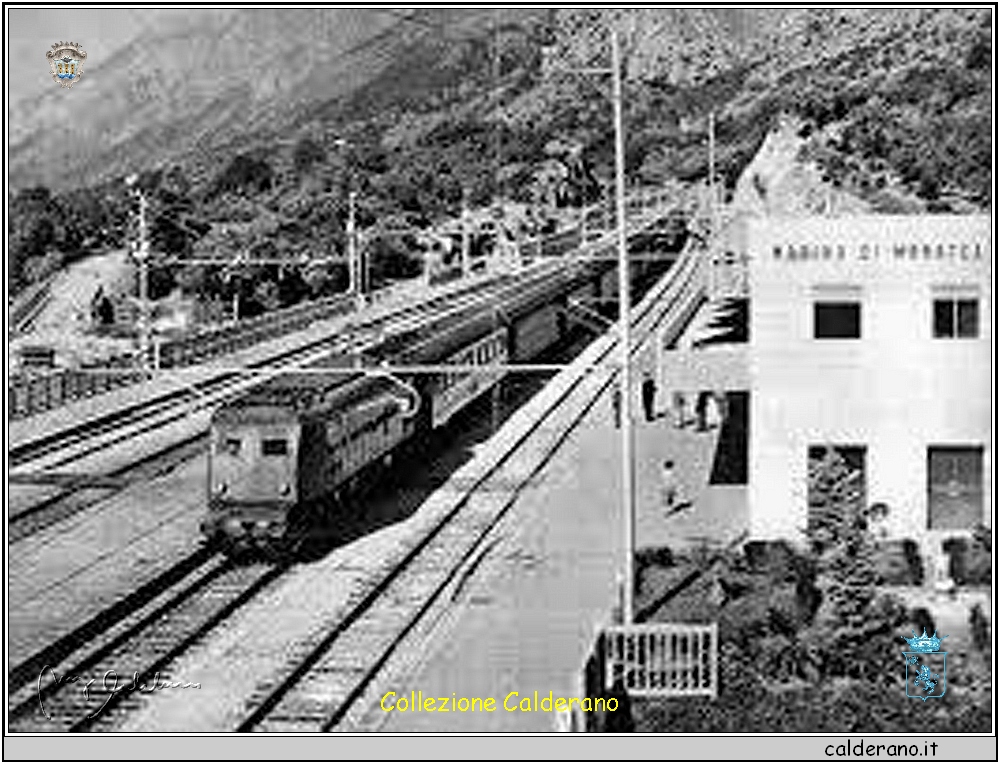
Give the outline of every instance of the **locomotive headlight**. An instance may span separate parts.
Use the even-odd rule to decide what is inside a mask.
[[[220,482],[216,487],[216,493],[222,495],[226,493],[228,489],[228,485],[224,482]]]
[[[281,485],[280,491],[281,495],[286,496],[290,494],[291,490],[291,486],[287,483]]]

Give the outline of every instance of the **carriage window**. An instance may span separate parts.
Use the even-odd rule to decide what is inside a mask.
[[[224,442],[223,449],[224,453],[234,456],[239,456],[241,449],[241,440],[238,438],[226,438]]]
[[[283,456],[288,454],[288,442],[284,439],[264,439],[262,442],[262,454],[265,456]]]

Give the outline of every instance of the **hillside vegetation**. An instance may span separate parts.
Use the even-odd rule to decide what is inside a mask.
[[[92,251],[119,246],[129,235],[131,199],[120,179],[137,169],[151,200],[155,250],[174,256],[293,258],[299,266],[242,266],[234,276],[215,266],[165,265],[154,270],[153,297],[180,288],[206,302],[226,302],[238,290],[249,314],[345,288],[344,252],[348,190],[355,189],[375,282],[417,273],[416,240],[403,234],[458,215],[464,192],[475,207],[499,197],[556,208],[596,200],[612,177],[613,139],[608,77],[573,70],[608,66],[607,17],[597,9],[526,10],[413,9],[393,11],[217,11],[192,38],[174,27],[164,32],[163,60],[186,58],[205,69],[186,86],[181,73],[150,78],[91,115],[79,114],[85,147],[47,161],[45,134],[20,127],[12,132],[11,177],[19,189],[10,196],[8,285],[15,291],[54,267]],[[804,140],[803,157],[818,164],[828,180],[867,199],[875,209],[987,210],[992,190],[991,10],[801,10],[619,9],[609,14],[622,33],[626,80],[627,167],[630,183],[702,179],[707,173],[706,117],[716,113],[719,172],[730,189],[784,113],[796,117]],[[57,159],[78,185],[56,191],[46,187]],[[214,54],[200,41],[219,32]],[[250,38],[255,57],[240,52]]]

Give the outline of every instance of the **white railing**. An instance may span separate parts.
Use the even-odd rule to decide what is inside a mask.
[[[647,624],[620,625],[608,627],[605,632],[605,687],[613,687],[616,680],[622,680],[628,693],[637,696],[681,696],[704,695],[714,697],[717,693],[718,634],[717,624],[700,625],[696,624],[653,623]]]

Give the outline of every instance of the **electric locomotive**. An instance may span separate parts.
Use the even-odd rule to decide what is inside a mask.
[[[398,383],[384,377],[332,371],[315,370],[286,373],[257,386],[217,409],[211,421],[208,478],[208,512],[202,523],[202,534],[233,552],[255,550],[280,556],[293,551],[312,527],[336,522],[340,493],[353,487],[366,469],[390,456],[393,450],[413,433],[412,409],[418,404],[405,398]]]
[[[342,499],[359,488],[362,479],[374,474],[402,445],[443,425],[505,376],[507,360],[530,355],[557,339],[560,334],[551,295],[590,283],[592,268],[578,263],[566,265],[525,285],[488,309],[479,306],[385,338],[368,352],[365,371],[312,369],[282,374],[255,387],[216,410],[212,420],[208,478],[208,513],[202,523],[203,534],[232,551],[253,550],[282,555],[294,550],[313,527],[335,528],[347,505]],[[378,370],[381,363],[399,366],[444,366],[431,374],[418,374],[402,381]],[[546,316],[544,321],[524,320],[518,327],[509,316]]]

